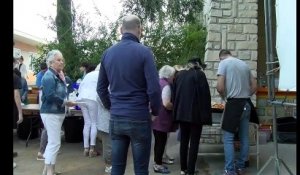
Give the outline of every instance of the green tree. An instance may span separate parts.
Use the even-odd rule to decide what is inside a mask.
[[[65,59],[66,64],[65,68],[65,72],[70,76],[73,81],[81,77],[79,70],[80,64],[83,62],[88,62],[95,65],[99,64],[103,51],[112,45],[113,41],[117,38],[116,33],[117,25],[113,22],[106,26],[103,22],[98,26],[93,26],[87,17],[88,16],[86,12],[77,12],[76,8],[72,6],[71,8],[72,10],[72,22],[71,29],[69,23],[68,25],[70,30],[66,30],[67,26],[63,26],[64,23],[60,24],[58,18],[55,20],[50,17],[46,18],[49,22],[49,27],[61,35],[57,39],[47,44],[43,45],[38,48],[38,53],[40,56],[32,61],[32,65],[35,73],[39,73],[39,64],[44,61],[48,52],[53,49],[57,49],[61,50]],[[58,24],[64,29],[59,30]],[[64,36],[63,30],[67,33]]]
[[[201,14],[203,7],[202,0],[127,0],[123,2],[123,14],[129,13],[138,15],[142,20],[145,36],[140,40],[152,49],[156,58],[156,62],[159,68],[163,65],[167,64],[171,65],[180,64],[185,64],[187,60],[193,56],[199,56],[203,62],[205,49],[206,30],[201,23]]]

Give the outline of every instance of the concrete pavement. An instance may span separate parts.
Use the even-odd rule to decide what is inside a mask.
[[[61,155],[60,153],[57,158],[56,170],[62,171],[63,175],[105,175],[104,170],[104,164],[102,156],[91,158],[83,156],[83,143],[66,143],[62,137]],[[14,160],[17,164],[17,166],[14,170],[14,175],[41,175],[42,173],[44,162],[36,160],[37,152],[39,148],[39,138],[30,140],[28,147],[25,147],[25,141],[19,139],[15,134],[14,139],[14,151],[18,151],[18,157],[14,158]],[[221,175],[224,164],[224,156],[198,156],[196,167],[199,171],[199,175]],[[279,156],[287,165],[295,175],[296,175],[296,144],[278,144],[279,152]],[[172,175],[180,175],[179,148],[179,143],[176,139],[176,134],[171,132],[169,140],[169,146],[168,153],[175,157],[175,163],[172,165],[168,165]],[[260,167],[262,167],[269,158],[270,156],[274,155],[274,149],[273,142],[268,143],[260,146]],[[250,157],[250,166],[245,173],[248,175],[253,175],[257,174],[256,163],[255,157]],[[134,175],[131,151],[129,151],[126,171],[125,175]],[[219,145],[219,148],[215,148],[209,144],[201,144],[199,150],[202,152],[211,149],[218,149],[222,152],[222,145]],[[274,175],[274,161],[272,161],[262,174],[265,175]],[[153,161],[153,147],[151,151],[152,151],[149,168],[150,175],[156,175],[152,169]],[[285,169],[281,165],[281,174],[283,175],[288,174]],[[152,137],[152,143],[154,138]]]

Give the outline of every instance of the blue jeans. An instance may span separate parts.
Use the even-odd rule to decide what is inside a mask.
[[[128,149],[130,143],[131,143],[133,158],[135,175],[149,175],[149,170],[148,170],[150,158],[152,133],[150,115],[149,120],[145,121],[138,121],[126,118],[119,116],[112,115],[110,122],[110,130],[112,149],[112,170],[111,175],[122,175],[125,173],[127,157]]]
[[[251,107],[248,101],[244,107],[244,110],[241,117],[239,128],[240,148],[240,154],[238,159],[236,163],[236,167],[234,167],[234,160],[235,156],[234,147],[234,135],[236,134],[223,130],[223,141],[224,145],[225,161],[225,170],[227,170],[229,174],[235,174],[235,168],[238,169],[244,169],[245,167],[245,162],[248,158],[249,146],[249,122]]]

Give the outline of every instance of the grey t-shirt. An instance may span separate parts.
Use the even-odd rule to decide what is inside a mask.
[[[251,82],[251,72],[248,65],[243,61],[233,57],[228,57],[220,62],[218,68],[217,75],[221,75],[225,76],[225,97],[228,98],[250,98],[251,94],[250,88]]]

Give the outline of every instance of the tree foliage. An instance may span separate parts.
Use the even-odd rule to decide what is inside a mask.
[[[39,73],[39,63],[44,62],[47,54],[51,50],[56,49],[60,50],[63,54],[65,61],[65,72],[70,76],[73,81],[77,79],[82,76],[79,70],[81,62],[87,62],[96,65],[100,63],[101,56],[105,49],[111,46],[116,37],[116,27],[115,23],[111,23],[107,27],[103,22],[98,26],[93,26],[90,21],[87,17],[88,16],[86,12],[78,12],[76,7],[71,6],[71,9],[67,9],[68,11],[71,10],[71,16],[66,17],[67,12],[63,12],[62,8],[57,7],[57,11],[62,11],[57,13],[56,15],[63,14],[61,18],[56,16],[56,19],[48,18],[50,24],[50,28],[56,31],[58,36],[57,39],[52,42],[42,45],[38,48],[38,52],[39,58],[33,59],[32,64],[35,73]],[[70,20],[71,18],[71,23],[65,22],[67,23],[62,22],[65,20]]]
[[[147,46],[151,47],[155,55],[158,68],[166,64],[172,65],[179,64],[185,64],[187,59],[191,58],[193,56],[199,56],[203,62],[205,49],[206,30],[201,23],[201,14],[203,7],[202,0],[127,0],[123,2],[123,14],[134,14],[139,16],[142,20],[144,31],[144,36],[142,40]]]
[[[202,0],[123,0],[123,10],[120,15],[119,19],[126,14],[134,14],[139,16],[142,21],[144,29],[143,35],[141,42],[148,46],[153,50],[158,68],[166,64],[172,65],[179,64],[185,64],[187,60],[193,56],[199,56],[203,61],[205,49],[206,29],[202,26],[201,22]],[[39,63],[44,61],[46,54],[53,49],[58,49],[62,51],[66,61],[66,65],[65,70],[70,77],[74,80],[80,77],[79,68],[82,61],[89,62],[95,65],[99,63],[103,52],[106,49],[118,40],[117,35],[117,29],[120,27],[118,22],[113,21],[107,25],[107,23],[101,23],[98,27],[92,24],[86,17],[88,16],[86,12],[78,13],[75,7],[63,3],[61,8],[57,7],[57,15],[63,15],[55,20],[50,18],[50,28],[57,31],[58,39],[40,47],[39,50],[40,57],[32,62],[36,74],[39,70]],[[57,0],[57,2],[68,2],[71,0]],[[69,12],[64,12],[65,9]],[[100,11],[97,12],[101,15]]]

